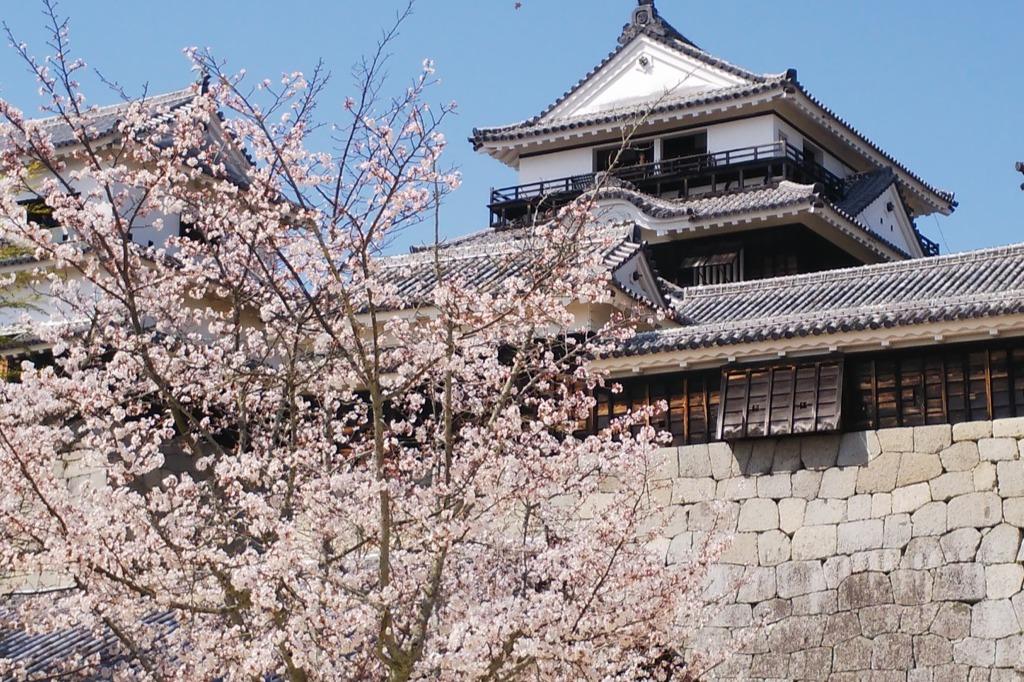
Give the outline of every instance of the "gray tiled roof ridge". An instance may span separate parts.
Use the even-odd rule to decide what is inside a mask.
[[[533,232],[537,227],[528,227],[500,230],[491,229],[474,233],[447,243],[438,244],[442,260],[470,259],[492,255],[505,255],[516,252],[513,245],[534,237]],[[618,243],[630,241],[635,225],[632,221],[615,221],[611,223],[591,223],[581,229],[581,235],[594,242],[607,238],[614,240],[618,238]],[[377,260],[378,265],[388,268],[396,268],[416,265],[432,261],[434,257],[434,246],[418,246],[413,253],[386,256]]]
[[[686,300],[697,298],[713,298],[728,294],[763,292],[768,289],[804,288],[809,285],[859,279],[877,276],[930,269],[938,269],[951,264],[966,264],[1012,256],[1024,257],[1024,242],[924,258],[917,258],[885,263],[855,266],[832,270],[731,283],[685,287],[683,295]]]
[[[97,117],[126,110],[132,103],[137,101],[151,107],[158,107],[169,102],[191,98],[197,94],[197,84],[192,85],[176,90],[149,96],[138,100],[125,101],[104,105],[86,107],[82,113],[85,118]],[[31,121],[45,125],[61,125],[65,123],[64,117],[57,115],[30,119]]]
[[[768,76],[756,82],[692,92],[676,97],[667,98],[645,109],[642,103],[633,103],[595,113],[543,120],[540,115],[514,123],[500,126],[474,128],[470,140],[478,148],[483,142],[510,139],[515,135],[545,134],[551,132],[602,123],[610,123],[641,114],[663,113],[690,106],[736,98],[768,91],[776,87],[781,94],[783,84],[787,82],[785,74]]]
[[[812,205],[818,201],[829,207],[852,227],[842,230],[860,242],[878,251],[876,243],[880,243],[889,249],[906,258],[912,257],[905,250],[865,226],[854,217],[823,195],[817,185],[796,183],[787,179],[767,185],[734,190],[676,200],[668,200],[654,197],[623,187],[605,188],[597,191],[597,198],[619,198],[628,201],[655,218],[667,218],[687,216],[692,220],[715,218],[741,214],[753,211],[787,208],[803,204]],[[786,192],[790,195],[759,205],[744,206],[702,213],[694,211],[687,203],[694,204],[729,197],[767,193],[773,190]]]

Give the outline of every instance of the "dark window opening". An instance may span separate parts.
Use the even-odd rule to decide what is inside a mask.
[[[662,145],[662,159],[667,160],[705,154],[707,153],[707,132],[699,133],[664,139]]]
[[[53,209],[46,204],[42,199],[26,200],[18,203],[26,209],[26,217],[29,222],[34,222],[41,227],[48,228],[53,228],[60,227],[53,213]]]
[[[813,144],[805,140],[803,140],[802,150],[805,162],[810,163],[815,163],[819,165],[823,164],[824,159],[822,150]]]
[[[594,164],[595,172],[607,171],[613,167],[620,168],[643,165],[654,161],[653,154],[654,149],[653,142],[638,142],[595,151]]]
[[[704,443],[717,440],[718,402],[720,379],[720,371],[664,375],[657,375],[636,379],[616,380],[607,388],[597,391],[595,396],[596,404],[592,421],[592,431],[607,428],[614,419],[625,416],[628,412],[663,401],[667,406],[667,410],[654,416],[653,425],[660,430],[671,433],[674,445]],[[622,391],[614,394],[609,388],[613,384],[621,384]]]

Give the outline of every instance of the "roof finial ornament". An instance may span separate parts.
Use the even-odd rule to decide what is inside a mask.
[[[637,6],[633,9],[630,23],[625,26],[619,40],[620,44],[625,45],[639,34],[643,33],[662,38],[680,40],[688,44],[694,44],[677,31],[660,16],[655,5],[655,0],[637,0]]]

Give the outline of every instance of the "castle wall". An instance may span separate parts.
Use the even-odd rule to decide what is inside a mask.
[[[669,562],[685,560],[713,530],[735,532],[734,540],[709,579],[708,596],[720,599],[722,607],[698,640],[725,642],[738,653],[714,671],[718,678],[829,680],[1024,680],[1024,548],[1021,541],[1024,524],[1024,418],[995,421],[701,445],[666,449],[664,467],[652,488],[655,500],[666,507],[669,524],[654,548]]]

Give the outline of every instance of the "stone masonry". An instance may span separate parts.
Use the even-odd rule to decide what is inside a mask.
[[[1024,418],[982,422],[894,429],[827,436],[815,435],[668,448],[663,468],[652,490],[667,514],[667,528],[654,547],[669,563],[684,560],[713,532],[730,532],[734,539],[709,578],[707,592],[722,605],[699,639],[727,643],[737,653],[713,672],[717,678],[824,680],[987,681],[1024,680],[1024,457]]]

